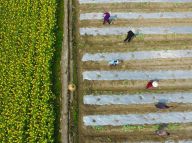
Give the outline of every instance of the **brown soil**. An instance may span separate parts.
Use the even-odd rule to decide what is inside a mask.
[[[123,61],[119,64],[121,65],[114,66],[110,66],[108,65],[108,61],[94,62],[85,62],[80,66],[84,69],[81,69],[85,71],[88,70],[150,70],[163,70],[167,69],[172,70],[191,70],[192,68],[192,58],[184,58],[180,59],[164,59],[140,60]]]
[[[130,19],[126,20],[118,19],[111,24],[109,25],[103,25],[103,20],[84,20],[80,21],[80,27],[114,27],[112,26],[118,27],[116,26],[123,27],[148,27],[152,25],[155,26],[187,26],[191,26],[192,20],[192,19],[146,19],[141,18],[134,20],[135,19]]]
[[[88,90],[112,91],[120,91],[118,92],[125,91],[134,91],[141,92],[146,91],[145,87],[148,81],[130,81],[126,80],[124,81],[84,81],[83,87],[84,86]],[[181,80],[183,79],[178,80],[174,79],[176,80],[161,80],[158,88],[153,90],[153,89],[150,91],[167,91],[182,90],[184,91],[188,89],[192,89],[192,80],[190,79],[185,79]]]
[[[141,104],[135,105],[111,105],[101,106],[97,106],[91,105],[93,106],[87,105],[82,105],[81,107],[82,111],[83,109],[84,115],[97,115],[97,114],[101,115],[106,114],[134,114],[136,113],[141,114],[154,113],[159,112],[157,113],[170,112],[177,112],[192,111],[192,104],[173,103],[171,103],[169,104],[169,106],[174,106],[167,109],[163,109],[165,110],[159,109],[157,109],[154,105],[154,104],[147,104],[139,105]]]
[[[157,125],[143,125],[143,126],[141,125],[135,126],[135,129],[134,126],[129,126],[129,125],[127,126],[102,126],[104,127],[99,126],[91,127],[89,126],[85,127],[85,126],[81,129],[86,130],[85,134],[88,135],[90,135],[90,133],[94,133],[92,134],[97,135],[103,136],[101,135],[106,133],[110,134],[111,132],[112,134],[116,134],[118,132],[125,135],[125,134],[129,133],[128,134],[132,132],[139,132],[148,131],[152,132],[158,129],[159,126]],[[167,128],[165,129],[171,131],[187,129],[187,130],[191,130],[192,128],[192,124],[190,123],[187,123],[183,124],[168,124]]]
[[[82,143],[122,143],[126,142],[129,143],[148,142],[155,141],[164,142],[168,140],[174,140],[176,142],[180,140],[190,140],[192,139],[192,135],[190,133],[192,130],[187,131],[183,130],[180,131],[170,132],[171,134],[171,136],[167,137],[159,137],[153,134],[155,133],[151,132],[145,132],[145,134],[143,133],[138,132],[130,134],[126,134],[125,136],[121,136],[118,132],[116,135],[112,135],[112,136],[104,134],[103,136],[95,136],[91,135],[89,136],[85,136],[82,141]]]
[[[156,135],[154,133],[156,129],[145,129],[144,131],[140,130],[138,130],[130,132],[123,131],[121,127],[117,127],[113,128],[109,127],[103,129],[105,130],[98,131],[93,129],[84,128],[82,129],[84,133],[86,138],[83,139],[85,139],[84,141],[88,140],[86,139],[94,141],[98,143],[103,142],[117,142],[119,143],[125,141],[133,142],[138,141],[154,141],[152,140],[158,141],[173,140],[192,139],[192,135],[191,133],[192,129],[192,125],[190,124],[183,124],[183,126],[179,126],[174,129],[170,130],[166,130],[170,133],[170,136],[166,137],[160,137]]]
[[[181,35],[183,34],[170,34],[166,35],[143,35],[135,37],[131,43],[125,43],[128,45],[132,44],[132,45],[136,44],[135,45],[142,43],[148,43],[146,42],[152,43],[156,43],[154,42],[161,43],[159,42],[165,43],[169,43],[177,41],[191,41],[192,39],[192,34],[184,35],[186,34]],[[125,39],[127,30],[124,35],[120,35],[114,36],[115,35],[105,36],[82,36],[80,41],[85,41],[85,43],[93,45],[101,45],[102,42],[102,45],[107,45],[109,46],[119,44],[126,44],[122,42]],[[83,45],[84,42],[82,42]]]
[[[97,12],[104,12],[104,10],[118,12],[163,12],[161,11],[171,12],[178,11],[183,12],[188,11],[192,11],[192,3],[185,4],[183,3],[178,4],[172,3],[117,3],[113,3],[111,4],[81,4],[80,7],[80,13]]]
[[[85,44],[80,45],[79,52],[79,53],[81,56],[85,53],[87,52],[91,53],[112,52],[127,52],[140,51],[157,50],[179,50],[192,49],[191,40],[178,40],[176,41],[139,41],[137,42],[133,41],[130,43],[123,43],[123,41],[122,41],[118,43],[109,42],[104,44],[94,43]]]

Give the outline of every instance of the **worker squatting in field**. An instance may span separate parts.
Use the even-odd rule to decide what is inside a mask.
[[[104,17],[103,24],[107,24],[106,23],[110,24],[111,22],[109,18],[110,18],[110,13],[109,12],[105,12],[104,15]]]
[[[169,132],[164,129],[169,125],[167,124],[161,124],[158,129],[158,130],[155,131],[155,134],[159,136],[169,136],[171,134]]]

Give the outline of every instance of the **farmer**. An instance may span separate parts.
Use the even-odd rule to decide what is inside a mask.
[[[158,129],[158,130],[155,131],[155,134],[159,136],[169,136],[171,134],[164,129],[169,125],[164,123],[162,125],[161,123]]]
[[[110,18],[109,20],[110,16],[110,13],[109,12],[105,12],[104,15],[104,19],[103,24],[107,24],[106,23],[110,24]]]
[[[158,130],[154,132],[156,133],[155,134],[159,136],[169,136],[171,134],[165,130]]]
[[[129,42],[135,37],[134,30],[135,29],[128,31],[127,34],[128,32],[126,39],[125,38],[124,42]]]
[[[156,130],[155,133],[155,134],[159,136],[169,136],[170,134],[170,133],[163,129],[158,130],[160,129]]]
[[[109,63],[110,66],[115,66],[119,64],[121,62],[118,60],[111,60]]]
[[[167,103],[159,102],[156,104],[155,103],[156,108],[163,109],[167,109],[173,106],[169,106],[165,104]]]
[[[158,87],[158,80],[151,80],[147,83],[146,88],[146,89],[150,89]]]

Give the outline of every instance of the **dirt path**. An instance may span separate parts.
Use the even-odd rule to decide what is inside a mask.
[[[69,47],[70,49],[69,40],[69,30],[68,15],[69,17],[68,5],[69,1],[68,0],[64,0],[64,23],[63,21],[64,25],[63,26],[64,32],[62,45],[61,62],[61,77],[62,89],[62,93],[60,101],[61,111],[60,123],[61,135],[61,143],[69,143],[69,95],[68,88],[70,71],[69,66],[70,68],[69,61]]]

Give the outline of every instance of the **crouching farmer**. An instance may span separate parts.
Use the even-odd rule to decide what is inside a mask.
[[[109,63],[110,66],[115,66],[119,64],[121,62],[118,60],[113,60],[109,61]]]
[[[123,41],[125,42],[129,42],[135,37],[134,30],[131,30],[127,32],[127,36],[125,40]]]
[[[103,16],[104,16],[104,19],[103,24],[107,24],[106,23],[110,24],[110,13],[109,12],[105,12]]]

